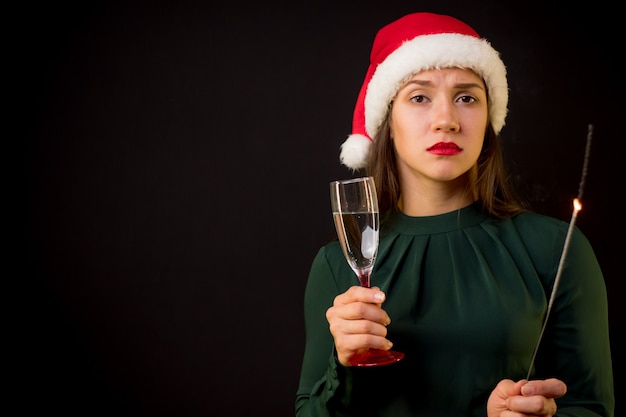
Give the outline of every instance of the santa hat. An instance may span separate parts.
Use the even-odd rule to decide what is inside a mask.
[[[369,149],[387,113],[389,105],[404,82],[414,74],[426,69],[455,67],[471,69],[485,80],[488,93],[488,103],[490,122],[497,135],[504,125],[507,113],[508,87],[506,76],[506,69],[498,53],[487,40],[483,39],[468,25],[450,16],[428,13],[414,13],[405,16],[381,28],[375,37],[370,57],[370,64],[358,97],[354,112],[352,132],[341,146],[340,160],[346,167],[356,170],[364,167]]]

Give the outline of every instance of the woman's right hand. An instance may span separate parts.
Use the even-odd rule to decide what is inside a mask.
[[[368,288],[359,286],[352,286],[345,292],[335,297],[333,305],[326,311],[326,316],[332,336],[333,336],[339,362],[345,366],[350,366],[349,360],[354,354],[359,353],[369,348],[388,350],[392,347],[392,343],[386,338],[387,328],[391,321],[385,310],[381,307],[386,295],[377,287]]]
[[[516,382],[512,380],[508,379],[501,380],[492,392],[487,403],[487,413],[489,417],[516,416],[524,417],[529,416],[537,417],[540,416],[550,417],[555,415],[557,411],[557,407],[555,399],[564,396],[567,390],[566,384],[561,380],[553,378],[542,380],[536,380],[528,381],[524,379]]]

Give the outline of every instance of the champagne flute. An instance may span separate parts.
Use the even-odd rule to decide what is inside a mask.
[[[371,276],[378,250],[379,236],[379,213],[377,196],[373,176],[352,179],[335,181],[330,182],[331,203],[334,221],[339,241],[348,264],[357,276],[361,286],[370,288]],[[391,350],[372,349],[359,352],[351,357],[349,361],[351,365],[365,367],[385,365],[399,361],[404,357],[404,353]]]

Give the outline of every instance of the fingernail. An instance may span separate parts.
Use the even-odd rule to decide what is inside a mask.
[[[532,395],[534,394],[534,390],[532,385],[530,385],[526,384],[521,387],[521,391],[522,395],[529,396],[527,395]]]
[[[384,301],[385,299],[385,294],[382,292],[376,292],[374,295],[374,297],[375,301],[380,302]]]

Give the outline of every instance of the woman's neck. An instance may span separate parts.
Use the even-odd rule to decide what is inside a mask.
[[[475,202],[476,198],[472,192],[468,190],[467,183],[463,181],[464,185],[457,182],[446,183],[414,184],[408,185],[404,184],[401,188],[401,195],[398,205],[399,210],[403,213],[409,216],[431,216],[450,212],[467,206]]]

